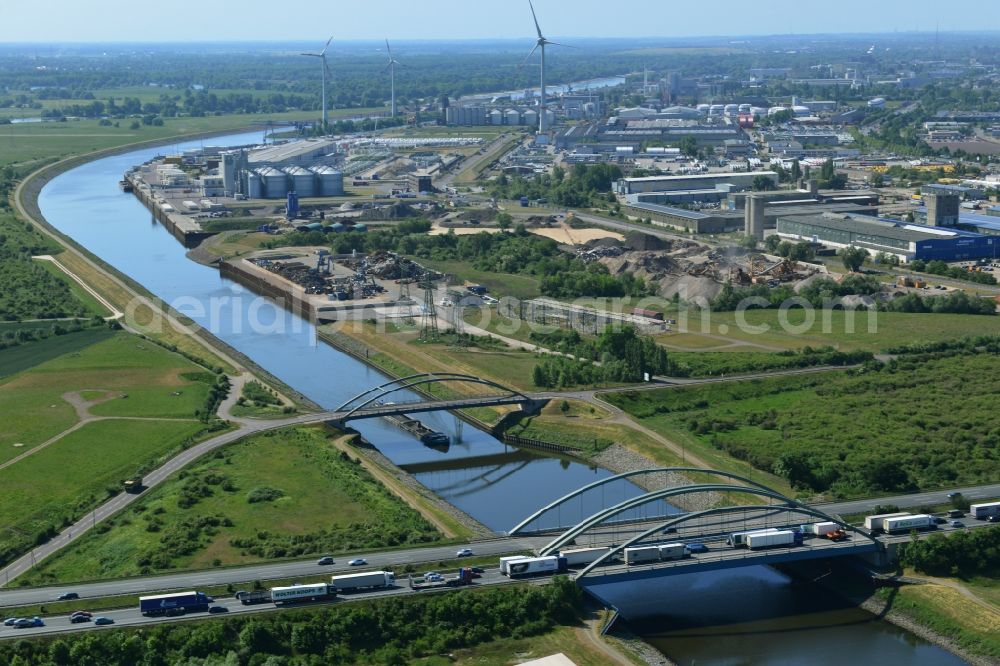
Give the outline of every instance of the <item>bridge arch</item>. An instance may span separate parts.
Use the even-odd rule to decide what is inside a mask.
[[[824,512],[803,505],[799,504],[792,506],[758,505],[724,507],[714,508],[686,514],[669,519],[626,541],[614,547],[595,561],[589,564],[576,575],[577,581],[589,574],[592,570],[633,544],[640,543],[647,538],[668,528],[677,526],[689,521],[708,516],[747,511],[753,511],[776,510],[783,513],[806,515],[829,522],[833,522],[848,530],[861,535],[878,545],[879,541],[867,533]]]
[[[788,506],[805,506],[771,489],[724,484],[695,484],[693,485],[655,491],[629,499],[595,513],[568,530],[544,547],[539,554],[543,556],[552,555],[569,542],[612,517],[625,511],[656,501],[676,496],[713,491],[743,493],[773,499],[784,503]]]
[[[509,537],[515,535],[540,517],[588,491],[618,480],[626,479],[637,476],[659,473],[705,473],[738,481],[750,486],[766,490],[772,490],[766,486],[747,477],[724,471],[703,468],[683,467],[659,467],[634,470],[598,480],[582,487],[552,502],[526,518],[508,532]]]
[[[340,419],[345,420],[358,411],[391,394],[427,384],[452,382],[459,383],[473,383],[493,387],[529,402],[530,398],[521,392],[490,380],[468,375],[456,373],[422,373],[393,380],[367,390],[355,396],[333,411],[340,412],[346,412]]]

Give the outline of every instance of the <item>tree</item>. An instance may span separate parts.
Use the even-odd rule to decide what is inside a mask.
[[[678,148],[680,149],[681,153],[690,157],[695,157],[698,153],[698,147],[696,139],[691,136],[685,136],[678,142]]]
[[[802,171],[801,166],[798,159],[793,161],[790,171],[790,176],[791,180],[796,182],[802,179]]]
[[[762,175],[754,176],[752,183],[752,190],[757,192],[764,191],[769,191],[775,189],[772,179]]]
[[[497,217],[497,223],[499,228],[503,231],[505,231],[509,229],[512,223],[512,216],[505,212],[501,212]]]
[[[851,246],[841,249],[838,253],[842,260],[844,266],[851,272],[857,272],[861,267],[868,256],[868,252],[865,249]]]

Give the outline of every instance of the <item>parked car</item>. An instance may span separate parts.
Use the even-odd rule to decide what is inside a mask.
[[[331,565],[335,563],[334,558],[329,556],[325,556],[317,560],[317,565]]]
[[[59,595],[57,600],[70,600],[79,599],[79,594],[75,592],[67,592]]]
[[[705,544],[699,543],[691,543],[686,545],[686,548],[689,553],[703,553],[708,552],[708,548]]]
[[[456,557],[460,558],[465,557],[473,556],[474,554],[471,548],[464,548],[456,552]]]
[[[363,566],[367,565],[367,560],[363,558],[355,558],[348,562],[349,566]]]
[[[208,611],[210,614],[214,614],[225,613],[229,612],[227,607],[221,606],[211,606]]]
[[[99,616],[94,620],[94,624],[99,626],[104,625],[109,625],[114,624],[114,619],[103,616]]]

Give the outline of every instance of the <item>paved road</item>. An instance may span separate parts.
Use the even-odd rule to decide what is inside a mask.
[[[0,589],[0,607],[20,606],[50,602],[66,591],[76,592],[83,598],[91,598],[142,593],[183,588],[200,588],[209,586],[246,583],[255,580],[281,579],[302,576],[314,576],[354,570],[346,564],[351,557],[364,557],[370,565],[365,569],[400,568],[404,565],[453,559],[463,544],[372,553],[359,553],[338,558],[334,566],[318,566],[315,559],[191,572],[44,588]],[[495,556],[541,547],[549,540],[544,537],[516,537],[469,543],[477,556]]]
[[[232,597],[217,598],[212,605],[225,607],[228,612],[217,614],[197,613],[175,618],[149,618],[140,614],[137,608],[94,612],[94,617],[103,616],[113,619],[115,624],[108,626],[96,626],[92,623],[72,624],[67,615],[45,616],[45,627],[18,629],[0,625],[0,640],[36,637],[40,635],[64,634],[72,632],[105,630],[123,626],[130,627],[145,625],[208,619],[218,617],[275,611],[279,608],[272,603],[245,606]],[[351,594],[344,594],[329,602],[312,604],[301,604],[296,607],[311,607],[363,601],[378,598],[433,593],[429,591],[415,591],[408,588],[408,579],[402,578],[397,580],[397,586],[391,589]],[[474,588],[489,585],[511,584],[511,580],[501,575],[498,569],[489,569],[473,583]],[[534,582],[545,583],[549,579],[541,579]]]
[[[886,497],[855,500],[831,503],[823,503],[812,505],[816,508],[830,514],[846,515],[851,514],[870,513],[877,505],[894,505],[904,508],[913,508],[925,505],[943,504],[949,501],[947,496],[949,492],[959,492],[967,499],[972,501],[992,499],[1000,497],[1000,483],[987,485],[966,487]]]

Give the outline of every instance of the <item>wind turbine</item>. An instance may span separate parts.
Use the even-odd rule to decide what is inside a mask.
[[[395,66],[400,64],[393,56],[387,38],[386,40],[386,44],[388,56],[388,63],[385,69],[389,70],[390,74],[391,90],[391,117],[395,118],[397,114],[397,108],[394,84],[394,80]]]
[[[545,49],[546,45],[569,46],[553,42],[544,37],[537,20],[537,16],[533,7],[533,3],[529,0],[529,6],[531,10],[537,34],[537,40],[535,45],[522,64],[522,67],[529,60],[536,50],[540,50],[541,54],[540,95],[539,133],[544,134],[547,128],[546,109],[546,89],[545,76],[546,72],[545,65]]]
[[[327,115],[327,104],[326,97],[327,77],[329,73],[326,57],[326,53],[331,42],[334,36],[331,36],[320,53],[302,53],[303,56],[314,57],[320,58],[322,62],[322,129],[324,133],[326,132],[328,116]]]

